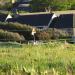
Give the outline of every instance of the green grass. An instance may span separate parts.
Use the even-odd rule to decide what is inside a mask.
[[[53,67],[56,72],[58,71],[59,73],[59,75],[66,75],[66,73],[69,68],[69,66],[75,75],[75,45],[73,44],[68,44],[68,45],[67,47],[64,43],[58,42],[50,42],[46,44],[32,45],[31,43],[30,45],[22,44],[24,45],[17,44],[17,46],[14,46],[14,44],[8,44],[10,45],[6,44],[2,46],[0,44],[0,69],[1,73],[0,75],[2,74],[3,75],[2,73],[4,73],[9,70],[11,70],[14,72],[12,73],[16,73],[14,75],[26,75],[21,73],[23,71],[24,73],[23,69],[26,68],[26,70],[27,70],[33,75],[35,74],[32,74],[32,69],[36,70],[34,71],[36,72],[40,75],[40,74],[43,75],[45,75],[41,73],[43,73],[47,70],[48,71],[53,72]],[[8,75],[10,75],[9,73]],[[19,74],[18,73],[19,71]]]

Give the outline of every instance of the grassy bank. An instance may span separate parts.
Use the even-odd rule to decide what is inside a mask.
[[[22,44],[24,45],[17,44],[17,47],[15,43],[15,47],[14,44],[8,45],[10,44],[6,44],[2,46],[1,44],[0,47],[0,75],[37,75],[35,74],[42,75],[46,75],[44,74],[50,75],[50,74],[54,75],[55,72],[57,74],[58,72],[58,75],[66,75],[66,73],[69,73],[67,72],[75,74],[75,48],[74,44],[66,44],[59,42],[50,42],[46,44],[34,45],[31,44],[29,45]]]

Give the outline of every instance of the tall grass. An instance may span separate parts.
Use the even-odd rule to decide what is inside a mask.
[[[0,46],[0,75],[7,75],[5,74],[10,75],[37,75],[35,74],[42,75],[47,75],[45,74],[50,75],[67,75],[71,74],[69,75],[75,74],[75,48],[74,44],[68,44],[68,47],[66,47],[64,43],[58,42],[50,42],[46,44],[40,44],[36,45],[30,44],[29,45],[23,44],[22,45],[16,44],[18,45],[14,47],[14,45],[10,45],[10,44],[8,45]]]

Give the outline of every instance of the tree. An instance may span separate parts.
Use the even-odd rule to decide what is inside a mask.
[[[31,6],[34,12],[35,11],[44,11],[49,8],[50,2],[52,0],[32,0],[31,2]]]
[[[1,0],[0,3],[0,9],[11,10],[12,6],[12,4],[10,0]]]
[[[75,9],[74,7],[75,3],[75,0],[32,0],[31,5],[31,6],[34,12],[35,11],[45,11],[45,9],[48,10],[62,10]]]

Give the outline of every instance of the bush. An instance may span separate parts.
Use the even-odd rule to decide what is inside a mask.
[[[71,10],[75,10],[75,3],[73,4],[72,2],[71,9]]]
[[[1,29],[15,33],[16,33],[20,34],[22,39],[26,38],[25,39],[25,40],[29,41],[27,40],[32,40],[33,38],[33,36],[31,34],[33,27],[25,24],[23,26],[23,24],[8,22],[10,23],[5,22],[7,23],[1,22],[0,23],[0,29]],[[41,31],[36,28],[36,35],[35,33],[36,40],[42,40],[47,41],[53,39],[57,39],[65,37],[68,37],[69,35],[69,34],[66,29],[60,29],[52,28],[45,30],[43,30]],[[17,34],[13,34],[16,36],[16,35],[19,36]],[[13,35],[12,33],[11,36]],[[16,38],[15,36],[14,38]],[[9,34],[8,33],[8,35],[9,35]],[[4,36],[4,35],[3,34],[3,36]],[[23,36],[24,36],[24,37],[23,38]]]
[[[40,40],[47,41],[51,39],[53,35],[52,33],[52,29],[48,29],[48,30],[41,31],[37,31],[36,35],[35,35],[38,40]]]
[[[7,23],[1,22],[0,23],[0,29],[7,30],[8,31],[15,32],[19,33],[19,34],[24,36],[26,39],[27,40],[31,40],[32,38],[31,33],[33,28],[31,26],[27,25],[23,24],[25,25],[22,24],[9,22],[10,23],[5,22]]]
[[[3,41],[24,41],[25,40],[23,36],[21,37],[22,36],[17,33],[6,31],[0,29],[0,40]]]
[[[27,31],[32,30],[32,27],[28,25],[27,25],[23,24],[25,25],[19,23],[15,23],[9,22],[10,23],[6,22],[0,22],[0,28],[10,30],[26,30]]]
[[[46,41],[59,39],[69,39],[67,38],[72,36],[72,33],[69,33],[67,29],[69,28],[63,29],[51,28],[46,30],[41,31],[37,31],[36,35],[35,33],[36,39],[37,40],[41,40]],[[69,30],[71,30],[70,28]]]
[[[0,7],[0,9],[12,10],[10,9],[13,7],[11,2],[8,2],[4,1],[6,2],[1,2]]]

